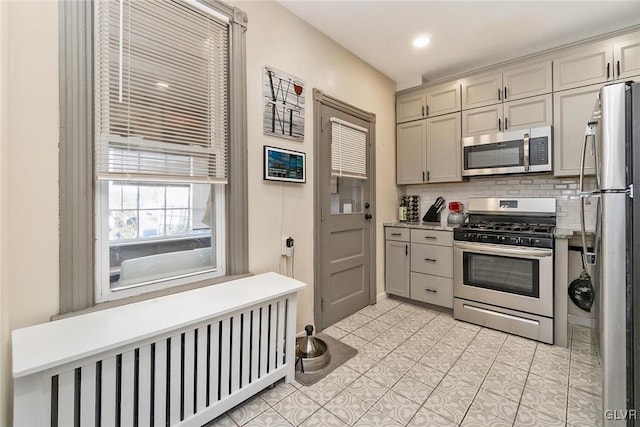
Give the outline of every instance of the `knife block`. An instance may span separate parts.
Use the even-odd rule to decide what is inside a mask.
[[[435,212],[430,209],[424,216],[422,219],[423,222],[432,222],[440,224],[441,220],[441,218],[440,213]]]

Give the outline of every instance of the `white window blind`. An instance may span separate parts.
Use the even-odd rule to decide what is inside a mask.
[[[228,24],[206,12],[206,8],[194,8],[193,1],[106,0],[95,2],[95,82],[96,112],[95,166],[97,179],[120,180],[227,183],[228,103]]]
[[[367,179],[366,160],[366,143],[367,129],[358,126],[331,116],[331,154],[332,176],[346,177],[362,179]]]

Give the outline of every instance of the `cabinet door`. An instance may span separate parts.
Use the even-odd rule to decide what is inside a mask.
[[[502,101],[502,73],[492,73],[469,77],[461,81],[462,95],[462,109],[464,110],[498,103]]]
[[[426,120],[427,144],[426,152],[427,166],[427,181],[428,183],[461,181],[461,113],[453,113],[446,115]]]
[[[545,95],[514,101],[504,103],[504,130],[513,130],[525,128],[530,128],[544,126],[550,126],[552,123],[552,94]]]
[[[453,308],[453,279],[443,277],[411,272],[411,299],[449,308]]]
[[[634,39],[627,41],[618,43],[614,45],[615,75],[615,79],[624,79],[635,76],[640,76],[640,33]]]
[[[397,123],[402,123],[417,120],[424,118],[426,113],[425,108],[426,103],[425,100],[425,92],[419,92],[399,96],[397,97],[396,106]]]
[[[552,72],[551,61],[542,61],[507,70],[503,74],[503,100],[507,101],[520,99],[528,97],[546,94],[552,92]]]
[[[410,277],[410,266],[409,262],[410,258],[410,244],[405,242],[391,241],[386,241],[385,253],[386,257],[385,268],[385,284],[387,293],[405,297],[409,297],[410,285],[409,279]]]
[[[554,91],[559,91],[609,81],[613,79],[612,60],[612,48],[610,44],[598,44],[574,49],[573,53],[556,58],[553,62],[554,71]]]
[[[397,125],[396,145],[397,175],[397,184],[409,184],[424,183],[426,176],[426,120],[421,120]]]
[[[503,107],[501,103],[496,105],[468,110],[462,112],[462,137],[474,136],[503,131],[502,124]]]
[[[554,93],[554,166],[554,176],[575,176],[580,174],[581,153],[585,135],[585,129],[587,122],[591,119],[593,111],[601,85],[592,85],[586,87]],[[594,155],[590,148],[586,150],[586,173],[595,174],[594,163]]]
[[[460,111],[460,86],[458,81],[441,85],[430,88],[426,90],[426,113],[427,117],[431,117],[445,114]]]

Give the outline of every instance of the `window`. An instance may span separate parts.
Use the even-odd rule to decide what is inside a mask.
[[[100,302],[239,273],[247,272],[246,218],[229,217],[227,211],[246,211],[246,90],[244,64],[244,36],[247,21],[245,13],[214,0],[107,0],[96,2],[60,2],[61,50],[61,124],[60,185],[61,211],[61,313],[78,310]],[[88,106],[90,113],[77,108],[77,104]]]

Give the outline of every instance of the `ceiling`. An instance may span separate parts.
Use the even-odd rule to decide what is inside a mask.
[[[513,59],[631,26],[640,24],[640,1],[516,1],[442,1],[424,0],[420,1],[278,0],[280,4],[395,81],[400,89]],[[421,33],[431,37],[431,44],[421,49],[412,47],[412,40]]]

